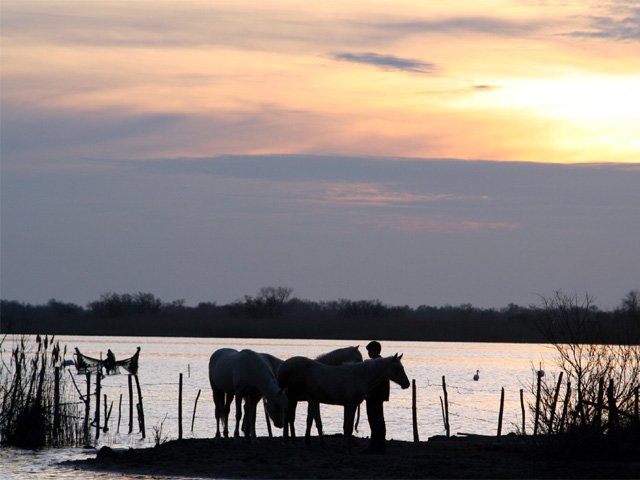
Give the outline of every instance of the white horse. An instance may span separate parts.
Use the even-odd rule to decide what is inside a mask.
[[[320,413],[320,406],[318,402],[311,398],[302,398],[299,395],[289,399],[287,414],[283,433],[283,437],[285,444],[288,440],[289,430],[291,435],[291,441],[294,442],[296,437],[295,432],[295,422],[296,410],[298,401],[308,401],[306,430],[305,435],[305,440],[306,444],[310,444],[311,438],[311,429],[315,420],[316,427],[321,445],[325,446],[322,428],[322,423]],[[359,350],[359,346],[350,346],[348,347],[340,348],[318,356],[315,360],[326,365],[337,366],[347,363],[362,362],[363,358]]]
[[[284,417],[287,407],[287,398],[284,392],[278,386],[276,378],[269,363],[259,354],[251,350],[243,350],[239,352],[233,349],[225,348],[216,351],[212,354],[209,364],[209,378],[213,393],[217,426],[216,439],[220,438],[220,424],[222,420],[224,437],[228,439],[228,419],[231,401],[236,397],[236,422],[234,434],[234,438],[239,438],[240,421],[242,417],[242,401],[245,401],[244,413],[245,417],[242,427],[244,435],[256,441],[255,426],[256,408],[259,401],[263,396],[267,411],[276,427],[282,428],[284,424]]]
[[[317,402],[344,406],[343,437],[343,447],[351,453],[351,438],[353,430],[354,418],[357,406],[362,402],[367,392],[381,382],[388,379],[398,384],[404,389],[408,388],[410,384],[401,361],[402,355],[380,358],[359,363],[350,363],[339,366],[329,366],[305,357],[293,357],[283,362],[278,370],[278,382],[281,387],[286,388],[290,401],[303,398],[309,398]],[[290,420],[286,417],[285,424]]]

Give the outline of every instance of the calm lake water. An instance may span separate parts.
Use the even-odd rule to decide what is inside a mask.
[[[108,425],[109,433],[102,433],[96,447],[107,445],[114,447],[153,447],[156,437],[174,439],[178,437],[178,421],[179,375],[183,373],[183,438],[209,438],[215,435],[214,407],[208,379],[208,360],[214,350],[225,347],[270,353],[282,359],[297,355],[312,357],[343,346],[360,345],[361,351],[366,358],[365,342],[330,340],[250,339],[176,338],[156,337],[96,337],[62,336],[55,339],[68,348],[67,359],[73,359],[71,354],[76,346],[86,355],[99,357],[111,349],[119,360],[129,357],[141,346],[139,377],[142,390],[147,437],[143,439],[136,422],[130,436],[127,374],[106,377],[102,382],[102,393],[113,407]],[[520,388],[525,390],[525,403],[534,401],[528,390],[534,379],[533,369],[544,363],[548,375],[553,373],[554,352],[548,345],[530,344],[515,344],[404,342],[384,341],[382,356],[401,353],[408,378],[416,381],[418,422],[420,441],[445,433],[440,400],[443,395],[442,376],[446,379],[449,402],[451,433],[497,434],[501,388],[506,389],[502,433],[506,434],[522,425]],[[95,450],[74,449],[46,450],[35,452],[0,448],[0,479],[76,479],[79,472],[56,465],[59,461],[95,455]],[[384,404],[388,439],[413,441],[412,404],[412,388],[404,390],[392,382],[390,403]],[[342,433],[342,407],[321,405],[324,430],[327,434]],[[305,433],[306,409],[304,404],[297,410],[296,429],[299,435]],[[263,409],[259,407],[256,429],[260,437],[268,435]],[[363,437],[370,436],[365,410],[363,407],[357,435]],[[103,474],[85,474],[81,477],[92,479],[114,479],[145,478]],[[85,376],[76,374],[72,366],[70,370],[82,392],[86,390]],[[5,359],[13,344],[10,336],[4,343]],[[527,429],[531,429],[531,413],[526,408]],[[481,376],[477,382],[472,379],[478,369]],[[274,435],[281,435],[282,430],[274,429]]]

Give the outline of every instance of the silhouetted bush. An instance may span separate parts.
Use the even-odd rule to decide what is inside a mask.
[[[605,315],[594,306],[592,298],[587,294],[583,300],[559,291],[550,298],[543,298],[538,314],[536,325],[557,353],[556,363],[560,373],[554,377],[547,377],[534,370],[534,380],[531,385],[531,392],[535,397],[540,384],[539,403],[529,405],[532,413],[539,418],[538,431],[546,436],[546,443],[556,455],[571,456],[592,456],[599,452],[626,454],[627,450],[620,447],[631,441],[636,452],[640,452],[640,418],[638,414],[638,390],[640,386],[640,347],[637,342],[638,303],[633,301],[625,302],[611,315]],[[632,291],[626,298],[634,301],[636,294]]]
[[[55,378],[55,367],[62,367],[64,354],[60,349],[59,343],[54,343],[54,339],[37,335],[35,342],[35,346],[28,344],[23,336],[12,350],[10,362],[6,363],[1,357],[2,347],[6,337],[0,341],[0,399],[2,407],[0,414],[0,442],[24,448],[35,448],[55,446],[76,446],[82,441],[81,422],[78,405],[69,398],[66,378],[59,372],[57,392]]]

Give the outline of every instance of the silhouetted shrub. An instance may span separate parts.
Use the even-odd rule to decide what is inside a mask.
[[[531,393],[537,397],[538,383],[540,387],[539,403],[530,404],[531,411],[538,419],[538,432],[546,436],[546,446],[552,446],[551,451],[558,455],[587,457],[607,451],[611,455],[624,453],[620,447],[621,443],[632,441],[636,451],[640,451],[640,418],[638,414],[638,391],[640,384],[640,347],[636,343],[637,338],[618,337],[616,343],[608,343],[612,338],[613,330],[619,334],[635,331],[628,317],[633,321],[635,312],[628,312],[623,306],[617,311],[618,319],[623,319],[627,328],[611,329],[609,322],[615,322],[617,317],[603,317],[594,305],[591,297],[587,294],[584,300],[579,300],[576,295],[567,295],[559,291],[551,298],[543,298],[536,324],[547,340],[556,349],[559,372],[557,376],[544,376],[534,368],[534,380],[531,384]]]
[[[0,399],[2,407],[0,414],[0,442],[24,448],[38,448],[48,446],[63,446],[78,445],[81,441],[81,425],[78,405],[69,398],[66,379],[59,371],[58,388],[56,393],[55,367],[62,367],[64,354],[60,352],[59,343],[54,343],[54,339],[37,335],[34,346],[29,344],[23,336],[13,348],[9,363],[0,358]],[[5,336],[0,343],[0,357],[4,342]]]

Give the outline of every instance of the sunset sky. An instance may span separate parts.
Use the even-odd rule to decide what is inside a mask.
[[[500,307],[510,303],[531,304],[556,290],[592,294],[603,308],[614,307],[627,292],[640,287],[640,3],[623,1],[397,1],[339,2],[170,0],[94,1],[3,0],[1,7],[2,298],[41,303],[51,298],[83,304],[107,292],[151,292],[165,300],[230,302],[270,285],[292,287],[296,296],[313,300],[377,299],[390,304],[461,304]]]

